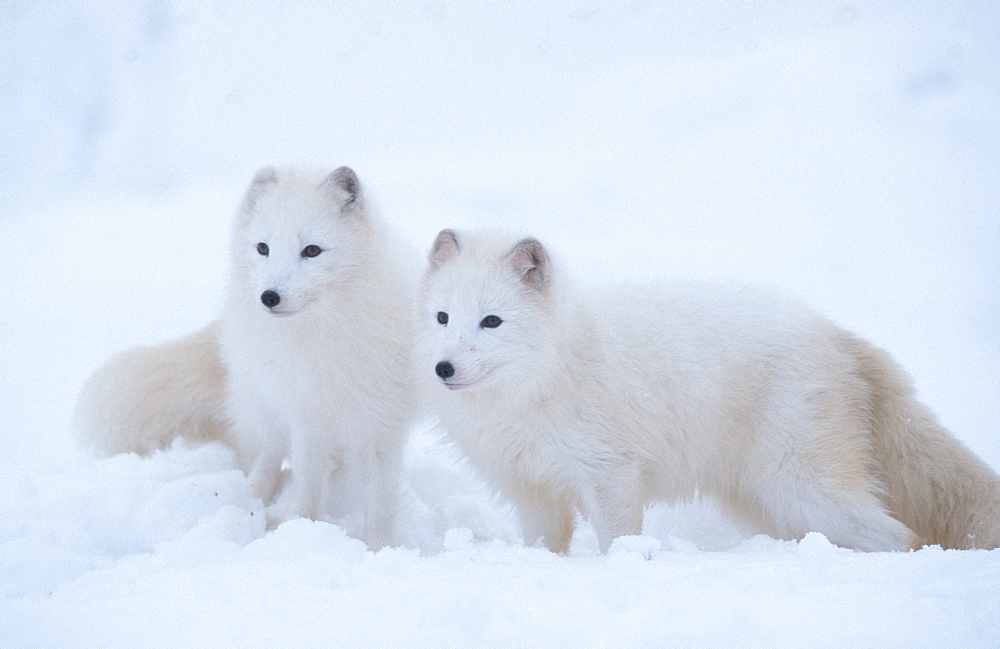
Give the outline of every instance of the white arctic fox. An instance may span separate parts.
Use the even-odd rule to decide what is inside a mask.
[[[886,353],[794,303],[757,292],[705,286],[637,285],[575,293],[557,274],[544,247],[536,240],[443,231],[434,242],[424,283],[417,357],[441,425],[482,476],[516,505],[527,544],[541,539],[554,552],[569,549],[577,510],[592,522],[603,552],[617,536],[641,534],[644,505],[709,494],[758,532],[791,539],[817,530],[839,545],[865,550],[902,550],[930,542],[953,548],[1000,546],[1000,477],[943,428],[925,406],[915,401],[909,378]]]
[[[412,291],[408,276],[381,223],[366,209],[358,180],[352,169],[343,166],[327,176],[263,168],[253,180],[237,216],[232,239],[232,275],[221,319],[192,336],[157,347],[141,348],[124,353],[96,373],[84,388],[77,414],[78,425],[96,447],[106,452],[145,451],[165,445],[176,436],[221,440],[234,445],[255,490],[266,503],[279,502],[268,514],[273,521],[292,515],[331,519],[348,515],[348,529],[376,548],[392,542],[401,458],[415,403],[411,377]],[[360,510],[365,523],[351,530],[350,518]],[[283,463],[290,465],[290,479],[283,481]]]

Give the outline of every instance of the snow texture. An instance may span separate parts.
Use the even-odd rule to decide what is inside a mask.
[[[983,647],[1000,645],[1000,550],[852,553],[813,533],[798,542],[748,536],[707,501],[649,510],[643,536],[619,539],[604,557],[584,524],[566,557],[523,546],[510,509],[495,500],[427,422],[415,428],[406,458],[402,518],[405,546],[373,553],[332,524],[293,519],[270,532],[229,449],[180,443],[147,457],[94,458],[78,448],[69,419],[84,378],[117,351],[181,336],[215,317],[223,300],[229,224],[244,186],[262,164],[353,165],[377,207],[420,253],[443,226],[494,225],[533,233],[555,250],[564,271],[593,279],[689,277],[767,284],[788,292],[888,350],[912,373],[921,397],[956,435],[995,468],[1000,468],[1000,6],[995,3],[594,2],[138,2],[36,3],[0,2],[0,270],[6,300],[0,320],[0,647],[553,646],[808,646]]]

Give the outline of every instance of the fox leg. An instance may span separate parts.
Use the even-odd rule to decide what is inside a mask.
[[[920,545],[920,540],[913,531],[890,514],[882,498],[884,489],[871,467],[870,452],[862,435],[851,436],[842,429],[838,433],[830,432],[813,436],[803,446],[790,448],[778,458],[762,461],[747,456],[741,473],[743,478],[725,500],[737,506],[740,514],[759,525],[761,531],[783,538],[800,538],[808,532],[821,532],[834,544],[866,551],[906,550]]]
[[[525,544],[531,547],[540,540],[551,551],[555,553],[564,554],[568,552],[574,531],[576,510],[566,499],[552,499],[544,502],[538,501],[520,503],[517,509]]]
[[[383,449],[374,448],[369,455],[368,485],[365,504],[364,539],[371,549],[376,550],[396,544],[395,524],[399,494],[399,478],[401,459],[401,454],[392,449],[387,452]]]

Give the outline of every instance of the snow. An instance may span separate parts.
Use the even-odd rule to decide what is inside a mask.
[[[693,277],[766,284],[785,290],[887,349],[912,373],[921,397],[953,432],[996,469],[1000,462],[1000,7],[992,3],[605,3],[580,0],[548,3],[445,2],[305,3],[1,3],[0,8],[0,267],[6,305],[0,313],[5,352],[0,369],[0,646],[901,646],[1000,646],[1000,550],[856,554],[813,534],[797,542],[747,535],[708,502],[652,508],[642,536],[619,539],[605,557],[585,525],[565,558],[522,545],[510,510],[495,500],[427,422],[413,429],[404,475],[403,546],[371,553],[335,525],[298,519],[266,532],[260,507],[228,448],[181,443],[147,457],[94,458],[78,448],[69,420],[84,378],[118,350],[182,336],[216,316],[224,292],[228,228],[245,183],[263,164],[353,165],[376,205],[420,254],[443,226],[494,225],[532,232],[554,248],[567,273],[594,278]]]

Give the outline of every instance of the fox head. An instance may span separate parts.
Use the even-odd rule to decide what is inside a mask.
[[[460,235],[450,229],[438,233],[429,256],[429,267],[424,281],[421,313],[425,366],[420,369],[449,390],[475,391],[492,385],[512,389],[525,380],[539,360],[539,352],[545,347],[551,285],[551,265],[546,250],[536,238],[525,238],[513,243],[508,239]]]
[[[367,225],[360,185],[354,170],[343,166],[325,176],[286,171],[281,172],[267,166],[255,174],[240,209],[233,238],[234,279],[236,298],[241,302],[251,302],[258,308],[276,317],[289,316],[320,306],[329,293],[346,282],[363,258]]]

